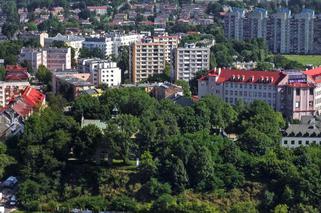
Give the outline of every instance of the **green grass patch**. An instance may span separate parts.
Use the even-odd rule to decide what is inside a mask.
[[[287,59],[291,60],[296,61],[304,65],[311,64],[315,66],[320,66],[321,64],[321,55],[284,55]]]

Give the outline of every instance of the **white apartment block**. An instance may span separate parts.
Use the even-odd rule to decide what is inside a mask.
[[[22,81],[16,82],[7,82],[1,81],[0,84],[0,107],[4,107],[6,105],[14,98],[20,95],[23,90],[28,86],[30,86],[29,82],[27,81],[20,82]]]
[[[102,38],[92,37],[94,38],[90,37],[88,39],[87,37],[83,43],[83,48],[92,49],[97,48],[101,50],[104,53],[105,57],[108,57],[112,55],[113,53],[113,44],[114,42],[110,39],[112,38],[100,37]]]
[[[121,84],[121,71],[119,67],[117,67],[117,63],[108,60],[94,59],[83,59],[81,62],[83,72],[89,72],[91,75],[91,79],[92,83],[96,86],[103,85],[101,84],[106,85],[109,87],[117,86]]]
[[[20,61],[25,61],[29,64],[31,65],[32,69],[36,71],[39,67],[41,65],[42,65],[46,66],[49,70],[54,71],[60,70],[71,69],[71,49],[69,48],[56,48],[38,49],[26,48],[22,48],[20,54]]]
[[[38,66],[43,65],[47,67],[47,51],[40,49],[26,48],[22,48],[20,52],[19,60],[22,62],[25,61],[29,64],[34,71],[35,71],[40,67]]]
[[[114,34],[113,36],[112,34],[113,48],[113,54],[116,56],[118,56],[118,52],[120,47],[125,46],[129,46],[134,43],[136,42],[140,42],[143,37],[143,35],[141,34]]]
[[[75,59],[78,59],[80,50],[83,46],[83,42],[85,41],[85,38],[79,36],[69,35],[64,35],[58,34],[55,37],[51,37],[45,38],[44,43],[45,43],[45,47],[50,47],[54,41],[59,41],[63,42],[68,46],[73,48],[74,50],[75,48]]]
[[[186,44],[184,47],[180,47],[175,50],[174,59],[174,79],[177,80],[183,80],[188,81],[192,79],[198,71],[203,70],[208,70],[210,67],[210,48],[206,47],[196,47],[195,44]]]
[[[146,80],[151,76],[156,74],[160,74],[164,72],[166,60],[166,43],[154,43],[156,42],[143,43],[139,42],[132,45],[130,49],[129,74],[133,83],[137,83],[141,81]]]

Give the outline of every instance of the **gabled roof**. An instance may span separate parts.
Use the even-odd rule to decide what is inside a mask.
[[[36,89],[33,88],[29,86],[27,86],[23,93],[21,97],[23,98],[26,103],[32,107],[35,107],[43,103],[45,99],[45,95]]]
[[[255,83],[262,83],[276,85],[287,75],[283,73],[278,71],[252,71],[248,70],[226,69],[221,69],[221,71],[215,70],[210,71],[205,77],[203,76],[199,79],[201,80],[205,80],[207,76],[208,77],[217,77],[216,83],[232,82]]]
[[[310,76],[313,78],[317,77],[317,76],[321,75],[321,66],[310,70],[307,70],[303,73]]]
[[[8,72],[12,71],[17,72],[21,71],[22,72],[27,72],[27,67],[23,67],[19,65],[6,65],[5,70]]]

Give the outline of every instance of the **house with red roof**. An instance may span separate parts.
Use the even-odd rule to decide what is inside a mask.
[[[275,109],[281,112],[287,117],[293,119],[301,119],[302,116],[318,114],[321,109],[321,84],[318,83],[321,77],[321,68],[315,70],[311,70],[303,72],[299,71],[263,71],[241,70],[225,68],[223,69],[216,69],[209,71],[207,75],[202,76],[198,81],[198,96],[215,95],[220,97],[230,104],[236,104],[240,99],[246,103],[250,103],[256,100],[261,100],[265,102]]]
[[[21,95],[11,100],[9,104],[0,109],[0,137],[2,138],[19,134],[23,133],[24,127],[24,122],[28,117],[32,115],[33,112],[40,110],[45,106],[45,95],[36,89],[29,86],[27,86]]]

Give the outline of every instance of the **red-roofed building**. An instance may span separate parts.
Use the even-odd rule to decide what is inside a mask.
[[[286,72],[270,71],[253,71],[229,69],[216,69],[211,71],[206,75],[201,77],[198,81],[198,93],[199,97],[211,94],[219,96],[227,102],[231,104],[236,104],[238,100],[242,100],[247,103],[249,103],[255,100],[260,100],[264,101],[276,110],[280,111],[287,117],[295,119],[299,119],[305,115],[315,115],[318,111],[315,101],[315,95],[318,88],[316,83],[310,75],[304,74],[306,73],[315,74],[315,71],[307,71],[304,73],[299,71]]]
[[[34,111],[42,109],[45,105],[45,95],[39,91],[29,86],[27,86],[21,95],[11,100],[8,105],[0,109],[0,137],[6,137],[18,134],[23,133],[24,125],[24,120],[31,116]]]
[[[27,71],[27,69],[26,67],[22,67],[19,65],[7,65],[5,68],[6,72],[5,77],[5,81],[28,81],[29,77],[30,79],[30,75]]]

